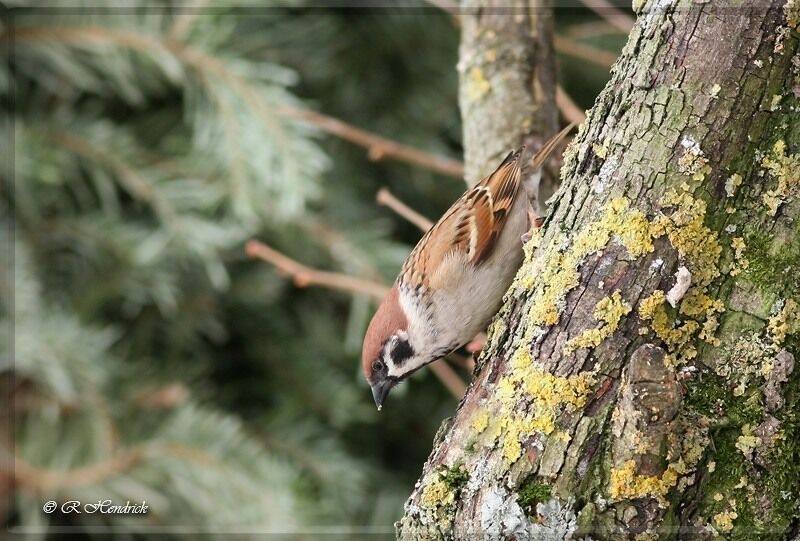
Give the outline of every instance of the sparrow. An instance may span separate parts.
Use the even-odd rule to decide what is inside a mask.
[[[414,372],[464,345],[485,328],[499,309],[503,298],[523,260],[523,244],[542,221],[538,213],[538,189],[542,165],[571,129],[572,124],[547,141],[530,162],[532,173],[522,180],[523,147],[509,153],[496,170],[464,193],[426,233],[407,258],[393,286],[375,313],[366,331],[362,349],[362,368],[379,411],[391,389]]]

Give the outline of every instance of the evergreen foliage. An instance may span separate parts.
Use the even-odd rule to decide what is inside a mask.
[[[462,191],[463,183],[408,164],[369,160],[364,149],[333,138],[285,113],[289,110],[316,109],[390,138],[436,154],[458,157],[460,133],[456,94],[458,30],[449,16],[434,9],[352,10],[301,9],[294,2],[270,9],[236,9],[212,3],[202,9],[91,1],[81,8],[36,8],[17,2],[2,25],[5,61],[0,76],[5,134],[14,143],[5,157],[2,203],[8,264],[3,266],[3,324],[14,332],[3,336],[2,391],[14,408],[15,496],[6,523],[43,533],[54,523],[86,529],[103,524],[116,533],[145,526],[202,531],[307,531],[327,527],[370,526],[389,535],[429,449],[434,432],[456,402],[429,373],[398,389],[382,414],[376,413],[358,367],[361,338],[375,304],[370,298],[319,289],[298,289],[266,265],[244,257],[244,241],[257,237],[305,264],[389,283],[419,232],[374,203],[376,190],[384,185],[423,214],[434,218]],[[45,516],[41,504],[48,500],[148,502],[147,517]],[[415,397],[401,396],[412,385]]]

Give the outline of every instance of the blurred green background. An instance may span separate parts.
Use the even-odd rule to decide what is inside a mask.
[[[365,149],[286,115],[286,110],[314,110],[429,153],[461,159],[456,69],[459,30],[451,15],[425,3],[409,9],[319,9],[296,3],[236,9],[213,3],[171,7],[91,2],[82,8],[44,9],[13,3],[2,21],[4,64],[0,76],[5,134],[2,207],[4,227],[3,303],[4,335],[1,391],[13,409],[14,441],[6,444],[0,491],[14,496],[0,507],[0,519],[8,526],[55,537],[62,531],[119,534],[150,528],[163,533],[244,531],[378,533],[390,538],[442,419],[454,411],[457,401],[429,371],[422,371],[394,394],[379,414],[359,370],[360,341],[376,303],[371,298],[315,287],[299,289],[265,263],[247,258],[242,247],[253,237],[310,266],[389,283],[421,232],[375,201],[375,193],[384,186],[416,210],[435,220],[464,189],[463,181],[395,160],[370,161]],[[556,9],[559,39],[615,56],[625,37],[586,8]],[[583,110],[589,107],[607,78],[608,65],[560,54],[561,84]],[[47,515],[41,511],[44,501],[109,499],[116,503],[148,501],[147,516]]]

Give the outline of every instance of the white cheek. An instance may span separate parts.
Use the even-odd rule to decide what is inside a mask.
[[[389,376],[397,377],[401,378],[418,367],[423,364],[420,358],[415,356],[405,360],[399,368],[390,361],[386,362],[388,370],[387,372]]]

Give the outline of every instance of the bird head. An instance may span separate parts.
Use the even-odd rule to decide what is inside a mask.
[[[397,287],[393,287],[376,312],[372,319],[365,335],[362,351],[362,367],[365,378],[371,387],[374,400],[379,411],[390,390],[401,381],[428,362],[428,359],[421,357],[415,349],[409,327],[409,321],[400,303]]]

